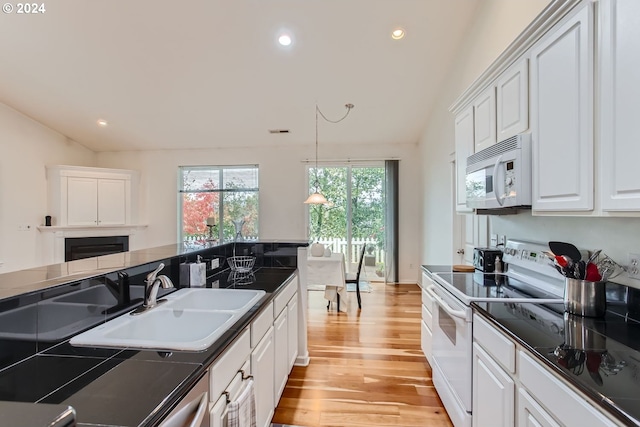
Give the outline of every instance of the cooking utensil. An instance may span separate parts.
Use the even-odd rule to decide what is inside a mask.
[[[597,266],[591,262],[590,262],[586,265],[586,269],[585,280],[592,282],[597,282],[602,280],[602,277],[598,270]]]
[[[561,255],[557,255],[556,254],[555,259],[560,266],[563,267],[567,267],[568,263],[569,265],[570,260],[567,259],[568,257]]]
[[[595,251],[594,251],[588,259],[587,262],[587,264],[592,263],[594,262],[601,252],[602,250],[600,249]]]
[[[585,280],[586,274],[586,265],[585,261],[581,260],[577,263],[578,269],[578,276],[577,278],[581,280]]]
[[[578,262],[582,257],[580,250],[578,250],[576,246],[570,243],[565,242],[553,241],[549,241],[549,247],[554,254],[559,255],[566,255],[574,262]]]
[[[558,270],[566,277],[573,277],[573,262],[568,256],[564,255],[556,255],[554,259],[554,264],[560,267],[561,270]]]

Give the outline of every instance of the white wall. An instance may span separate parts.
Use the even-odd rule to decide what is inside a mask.
[[[313,158],[313,146],[274,146],[262,148],[248,148],[244,147],[220,149],[98,153],[99,166],[132,169],[141,171],[141,188],[140,221],[148,225],[145,245],[150,247],[175,242],[178,234],[177,224],[178,218],[178,167],[197,165],[227,165],[258,164],[260,171],[260,237],[264,239],[298,239],[306,240],[306,208],[303,202],[308,194],[306,180],[306,160]],[[420,195],[418,147],[412,144],[396,145],[341,145],[331,146],[320,144],[320,161],[355,159],[376,159],[395,158],[400,160],[400,231],[399,278],[401,282],[417,283],[419,274],[419,243],[418,232],[420,225],[419,217]]]
[[[36,227],[44,223],[44,217],[47,213],[47,188],[45,165],[62,164],[94,166],[96,159],[94,152],[12,109],[4,104],[0,103],[0,260],[3,264],[0,268],[0,273],[22,269],[41,265],[41,245],[43,237]],[[18,231],[18,225],[30,225],[29,231]]]
[[[500,54],[543,9],[550,2],[547,0],[484,0],[481,4],[473,24],[464,40],[447,82],[444,86],[420,142],[420,150],[422,162],[422,181],[424,198],[422,209],[422,250],[421,263],[426,264],[450,264],[452,260],[452,223],[454,215],[453,211],[450,155],[454,152],[454,116],[447,110],[455,100]]]

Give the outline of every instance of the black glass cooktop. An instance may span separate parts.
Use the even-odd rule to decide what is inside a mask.
[[[475,272],[469,273],[448,272],[436,274],[456,291],[470,298],[528,298],[561,299],[559,296],[550,294],[521,281],[503,274]]]

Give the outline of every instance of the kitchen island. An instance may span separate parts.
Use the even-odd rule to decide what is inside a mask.
[[[69,405],[75,409],[78,425],[133,426],[157,426],[205,374],[207,370],[257,318],[263,318],[264,311],[273,310],[272,303],[286,286],[295,280],[297,290],[296,248],[305,246],[307,242],[247,242],[235,249],[243,253],[256,256],[256,268],[240,279],[230,272],[225,262],[230,250],[229,245],[188,248],[179,245],[126,253],[126,267],[105,271],[97,270],[46,279],[36,283],[24,284],[19,280],[34,275],[34,271],[18,272],[0,276],[0,285],[6,285],[13,278],[19,286],[3,287],[13,294],[16,289],[32,289],[0,300],[0,315],[17,313],[31,307],[39,307],[84,288],[111,285],[125,272],[128,286],[132,289],[142,284],[141,280],[161,261],[167,266],[165,270],[176,286],[180,287],[180,264],[195,262],[198,256],[212,268],[207,268],[206,287],[263,289],[268,293],[207,349],[201,352],[173,352],[130,349],[73,347],[68,342],[70,337],[88,328],[86,323],[68,337],[69,329],[61,328],[53,329],[35,315],[32,327],[21,331],[18,339],[15,330],[4,331],[0,325],[0,400],[9,406],[12,401]],[[101,310],[96,318],[99,324],[128,311],[142,302],[132,297],[137,293],[132,291],[128,303],[114,302],[115,310]],[[88,304],[82,307],[88,313],[103,308]],[[70,266],[62,265],[48,270],[60,271]],[[303,350],[300,355],[304,361],[305,354]],[[33,333],[30,340],[26,332]],[[268,256],[275,251],[277,256]]]

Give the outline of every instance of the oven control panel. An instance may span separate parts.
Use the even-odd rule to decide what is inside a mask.
[[[553,263],[545,254],[549,249],[547,244],[520,240],[510,240],[506,242],[503,260],[507,266],[507,270],[510,275],[514,275],[554,294],[563,295],[564,291],[564,278],[558,272],[553,265]]]
[[[537,263],[544,262],[545,255],[544,252],[528,249],[519,249],[512,247],[505,247],[504,254],[512,256],[518,259],[524,260]]]

